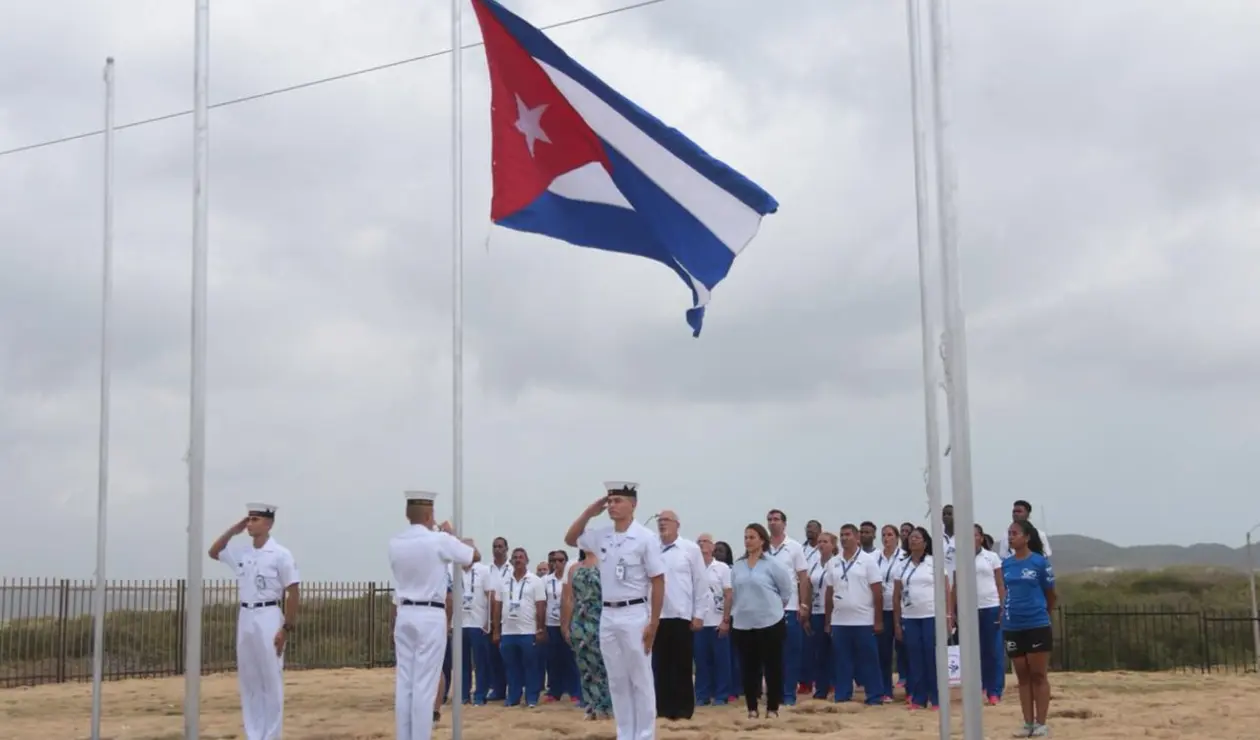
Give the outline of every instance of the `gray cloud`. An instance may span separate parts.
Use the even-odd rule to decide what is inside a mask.
[[[687,531],[713,530],[728,539],[774,504],[799,521],[922,518],[923,407],[904,7],[801,0],[789,14],[742,1],[663,4],[554,31],[554,39],[611,84],[765,186],[782,204],[715,293],[702,338],[693,340],[682,318],[690,294],[661,267],[491,227],[486,72],[481,49],[465,52],[466,458],[469,530],[483,542],[497,533],[544,552],[605,478],[640,478],[647,508],[676,508]],[[1035,499],[1051,532],[1081,531],[1122,542],[1232,539],[1259,428],[1254,243],[1260,148],[1250,130],[1260,104],[1251,95],[1260,13],[1244,2],[1187,11],[1184,4],[1135,2],[1031,9],[988,1],[955,9],[954,105],[964,306],[968,312],[977,504],[986,521],[1003,516],[1013,496]],[[383,538],[399,524],[399,488],[451,488],[449,62],[444,57],[212,112],[207,536],[227,525],[247,499],[269,498],[282,506],[282,533],[313,577],[384,577]],[[0,559],[34,574],[89,575],[95,510],[101,152],[96,138],[0,158],[0,504]],[[183,118],[119,132],[110,571],[121,576],[176,575],[183,566],[187,479],[192,121]],[[192,10],[136,3],[0,14],[0,149],[99,127],[103,57],[119,59],[119,121],[130,121],[191,106]],[[215,7],[211,95],[216,101],[439,49],[447,43],[446,9],[386,1],[368,15],[334,3]],[[540,24],[616,6],[606,0],[564,8],[540,2],[509,4]],[[1150,520],[1139,512],[1166,508],[1178,515]]]

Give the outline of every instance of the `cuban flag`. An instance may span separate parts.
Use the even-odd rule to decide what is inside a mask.
[[[763,215],[776,212],[779,204],[769,193],[603,83],[535,28],[494,0],[472,0],[483,36],[491,89],[492,171],[493,181],[492,222],[511,229],[544,235],[579,246],[645,257],[667,265],[692,291],[693,305],[685,317],[698,337],[710,294],[757,232]]]

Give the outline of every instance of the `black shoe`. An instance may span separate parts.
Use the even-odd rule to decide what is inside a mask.
[[[436,723],[440,721],[441,717],[440,711],[433,711],[433,722]]]

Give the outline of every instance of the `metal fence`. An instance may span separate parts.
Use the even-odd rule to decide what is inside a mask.
[[[1183,611],[1155,608],[1091,611],[1058,608],[1054,617],[1055,649],[1051,665],[1059,671],[1156,671],[1245,672],[1255,668],[1250,615],[1241,612]],[[89,581],[21,579],[0,579],[0,687],[90,680],[92,673],[92,616],[93,584]],[[304,583],[298,624],[286,652],[286,669],[392,667],[394,659],[389,620],[392,591],[388,585],[369,582]],[[109,679],[182,675],[187,582],[181,581],[113,581],[106,586],[105,675]],[[206,581],[203,586],[203,674],[235,670],[235,632],[238,604],[234,581]]]

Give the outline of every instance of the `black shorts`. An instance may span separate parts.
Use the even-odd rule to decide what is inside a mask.
[[[1020,657],[1028,654],[1053,652],[1053,632],[1051,626],[1046,626],[1023,630],[1007,630],[1002,633],[1007,657]]]

